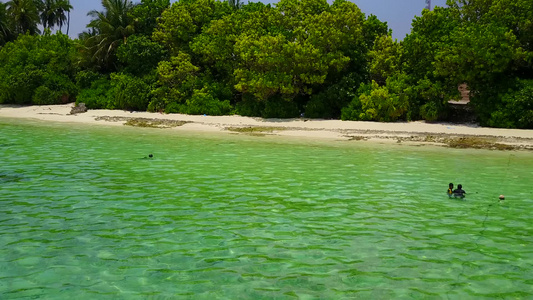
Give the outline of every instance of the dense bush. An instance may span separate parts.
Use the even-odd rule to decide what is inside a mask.
[[[255,98],[251,96],[247,96],[243,101],[237,103],[235,107],[235,113],[239,115],[245,116],[269,118],[292,118],[300,116],[300,111],[296,103],[282,99],[278,98],[274,98],[267,101],[262,101]]]
[[[74,84],[75,65],[76,53],[73,42],[67,36],[60,33],[52,35],[48,33],[42,36],[26,35],[20,35],[17,40],[8,43],[0,49],[0,103],[31,104],[52,104],[68,102],[75,99],[77,91]]]
[[[264,109],[261,116],[264,118],[291,118],[298,117],[300,113],[297,104],[294,102],[283,99],[272,99],[266,102]]]
[[[201,89],[195,89],[190,98],[183,103],[177,102],[173,102],[166,104],[165,111],[167,113],[180,113],[196,115],[223,115],[228,114],[234,109],[228,100],[222,101],[212,95],[214,94],[207,88],[203,88]]]
[[[206,88],[199,90],[194,90],[191,98],[186,101],[186,113],[196,115],[200,114],[213,115],[221,115],[228,114],[232,110],[232,106],[228,100],[222,101],[218,99],[213,97]]]
[[[77,99],[77,103],[85,103],[87,108],[92,109],[113,109],[112,103],[112,99],[113,91],[110,80],[106,78],[102,78],[91,83],[91,88],[81,90],[79,94]]]
[[[374,80],[370,86],[371,87],[364,87],[360,90],[364,91],[360,95],[355,97],[353,101],[342,111],[342,120],[349,120],[374,121],[386,122],[390,122],[405,118],[409,105],[406,95],[398,94],[391,91],[385,86],[379,86]]]
[[[247,97],[243,97],[243,100],[235,104],[235,112],[237,115],[253,117],[261,117],[263,111],[265,107],[265,102],[261,101],[257,101],[257,100],[250,96],[245,96]]]
[[[164,111],[164,112],[168,114],[173,113],[186,113],[187,109],[185,105],[176,102],[172,102],[165,106]],[[151,104],[152,106],[152,103],[150,103],[149,108]]]
[[[111,74],[111,81],[112,90],[111,97],[111,107],[114,109],[119,109],[141,111],[146,111],[151,99],[151,86],[145,82],[140,78],[124,74]]]
[[[122,44],[117,51],[117,57],[122,66],[123,71],[138,76],[142,76],[149,73],[156,68],[159,62],[166,59],[167,53],[165,49],[159,44],[152,41],[147,36],[138,36],[134,35],[129,38],[127,44]]]
[[[39,105],[48,105],[62,103],[67,103],[73,99],[77,94],[78,90],[76,86],[72,80],[65,75],[61,74],[57,74],[51,75],[47,74],[43,79],[44,81],[42,85],[36,89],[32,99],[33,103]]]
[[[517,83],[516,88],[509,91],[502,98],[502,103],[499,105],[497,110],[492,113],[488,123],[489,126],[495,127],[512,128],[533,129],[533,80],[522,80]]]
[[[364,80],[360,74],[350,73],[343,77],[337,82],[331,84],[322,91],[316,94],[312,95],[309,101],[305,106],[305,116],[311,118],[320,118],[329,119],[333,118],[337,119],[341,117],[341,110],[349,104],[356,94],[356,90]]]
[[[77,73],[75,77],[76,79],[76,85],[77,85],[79,89],[86,89],[91,88],[93,82],[94,82],[104,77],[106,77],[101,74],[93,71],[88,70],[84,70]]]
[[[11,39],[13,35],[13,30],[12,25],[8,20],[8,18],[9,14],[7,9],[7,5],[1,2],[0,3],[0,47],[1,47],[6,43],[11,40]]]
[[[45,74],[43,70],[31,64],[25,65],[14,66],[8,71],[0,65],[0,103],[9,103],[25,105],[32,104],[32,100],[36,89],[41,85]]]
[[[130,17],[134,20],[135,28],[135,33],[143,35],[150,37],[157,25],[157,21],[160,17],[163,11],[169,7],[170,7],[170,0],[141,0],[141,2],[132,9],[134,10],[130,11]]]
[[[152,93],[154,97],[148,105],[148,111],[160,111],[184,113],[184,108],[182,108],[188,98],[189,100],[195,89],[200,89],[203,87],[201,78],[198,75],[200,68],[193,64],[191,56],[181,51],[178,55],[174,56],[168,61],[160,61],[156,70],[157,80],[154,89]],[[167,107],[172,104],[170,108]]]
[[[49,89],[49,88],[45,86],[41,86],[36,89],[32,100],[34,104],[41,105],[48,105],[53,104],[57,101],[55,100],[61,97],[58,93]]]
[[[151,79],[149,76],[142,78],[120,73],[112,73],[110,78],[102,77],[92,82],[90,88],[83,89],[80,93],[77,100],[78,103],[85,103],[89,109],[118,109],[144,111],[147,110],[148,105],[152,99],[152,94]],[[88,72],[78,77],[78,84],[81,86],[86,85],[90,78],[94,80],[93,73]]]
[[[174,113],[178,113],[182,110],[177,109],[177,103],[174,99],[172,92],[175,92],[175,90],[170,89],[167,87],[158,87],[152,91],[152,95],[153,95],[152,99],[148,105],[146,109],[150,112],[159,112]]]

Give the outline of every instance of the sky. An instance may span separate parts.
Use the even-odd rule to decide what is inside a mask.
[[[375,14],[380,20],[388,23],[389,27],[393,29],[393,38],[401,40],[410,32],[411,27],[411,23],[415,15],[420,15],[422,10],[426,5],[426,0],[350,0],[358,5],[358,6],[366,15]],[[70,0],[73,7],[71,14],[70,36],[76,38],[78,34],[85,30],[91,18],[86,15],[91,10],[102,10],[101,0]],[[432,6],[444,6],[447,0],[432,0]],[[263,0],[264,3],[275,3],[279,0]],[[7,2],[7,0],[0,0],[0,2]],[[171,2],[176,2],[176,0],[171,0]]]

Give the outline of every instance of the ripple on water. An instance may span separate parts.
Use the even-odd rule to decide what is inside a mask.
[[[384,146],[316,146],[274,143],[253,139],[168,136],[160,131],[120,130],[6,125],[3,131],[0,153],[8,162],[1,170],[0,217],[0,298],[46,297],[117,298],[280,298],[327,299],[350,298],[388,299],[393,298],[531,298],[533,253],[531,249],[532,221],[528,210],[533,202],[531,183],[533,164],[530,154],[507,154],[479,151],[471,156],[456,150],[426,150]],[[464,202],[442,196],[449,181],[464,183],[469,194]],[[505,204],[493,200],[503,188],[509,200]],[[511,164],[513,171],[503,186],[501,174],[505,174]],[[156,153],[154,160],[141,160],[147,153]],[[461,165],[461,174],[449,170]]]

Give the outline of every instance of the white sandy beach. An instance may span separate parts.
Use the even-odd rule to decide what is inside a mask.
[[[427,143],[444,145],[457,140],[475,139],[476,143],[481,140],[488,145],[472,148],[492,148],[489,144],[509,145],[516,149],[524,149],[533,150],[533,130],[487,128],[470,125],[416,122],[402,122],[388,123],[305,119],[301,118],[293,119],[267,119],[236,116],[199,116],[176,114],[167,114],[143,112],[132,112],[116,110],[90,110],[84,113],[73,115],[69,114],[74,104],[39,106],[18,106],[0,105],[0,117],[7,118],[32,119],[57,122],[94,124],[95,125],[118,125],[122,126],[130,119],[173,121],[182,121],[187,123],[180,126],[174,127],[170,130],[222,132],[231,133],[237,132],[313,138],[320,139],[397,142],[404,142],[422,144]]]

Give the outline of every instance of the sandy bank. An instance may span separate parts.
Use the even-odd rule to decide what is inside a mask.
[[[126,125],[149,127],[165,127],[174,130],[197,131],[204,131],[246,134],[262,134],[323,139],[392,142],[403,142],[421,144],[433,144],[461,148],[483,148],[507,150],[518,149],[533,150],[533,130],[505,129],[485,128],[472,125],[442,124],[434,124],[422,122],[409,122],[387,123],[346,121],[333,120],[285,119],[267,119],[236,116],[198,116],[175,114],[166,114],[143,112],[132,112],[113,110],[89,110],[88,112],[74,115],[69,114],[73,104],[65,105],[41,106],[12,106],[0,105],[0,117],[34,119],[49,121],[94,124],[117,125]]]

